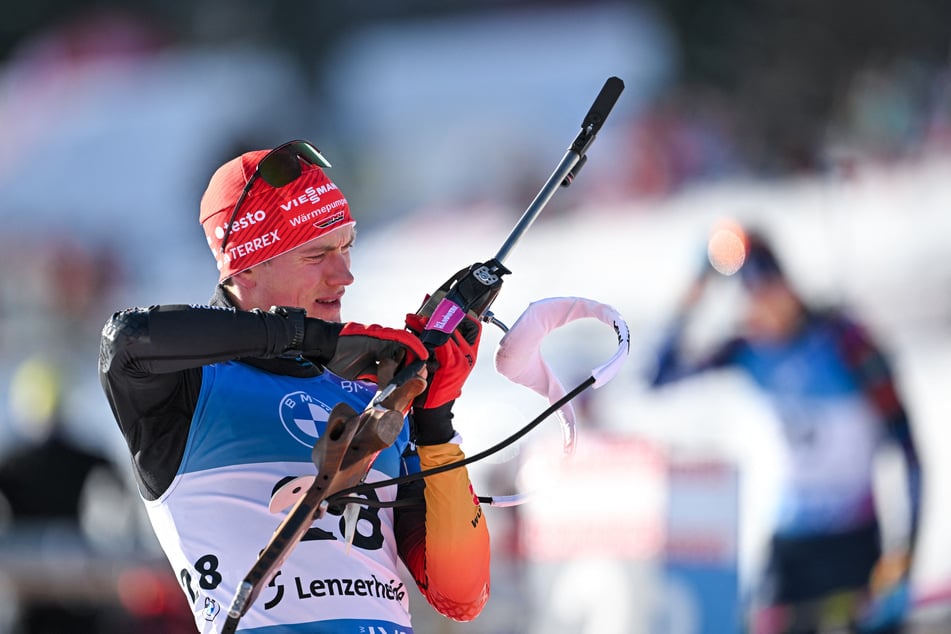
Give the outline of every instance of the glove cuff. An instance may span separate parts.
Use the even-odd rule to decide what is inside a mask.
[[[338,340],[344,324],[336,322],[329,322],[315,318],[304,318],[303,323],[303,339],[302,352],[304,356],[322,365],[326,365],[336,354]]]
[[[436,445],[448,442],[455,436],[455,430],[452,423],[453,415],[451,411],[454,401],[450,401],[435,408],[414,408],[412,416],[415,429],[415,441],[417,445]]]
[[[302,353],[304,338],[304,323],[306,316],[306,311],[302,308],[286,306],[272,306],[269,311],[270,313],[284,317],[285,323],[290,341],[281,353],[285,354],[298,355]]]

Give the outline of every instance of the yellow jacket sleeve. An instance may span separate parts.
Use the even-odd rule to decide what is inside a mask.
[[[469,621],[478,616],[488,599],[490,590],[490,540],[484,515],[465,468],[461,467],[425,478],[421,485],[424,503],[397,511],[396,527],[399,552],[423,595],[438,612],[456,621]],[[464,459],[464,455],[457,443],[418,446],[420,469],[426,470]]]

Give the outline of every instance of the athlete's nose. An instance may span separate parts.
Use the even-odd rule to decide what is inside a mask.
[[[348,286],[354,282],[354,277],[350,268],[350,260],[349,255],[341,253],[334,253],[329,256],[330,260],[330,270],[327,277],[328,284],[334,286]]]

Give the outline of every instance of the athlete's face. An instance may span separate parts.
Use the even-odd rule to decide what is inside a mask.
[[[783,340],[796,332],[803,309],[801,303],[786,283],[777,280],[763,283],[750,290],[745,323],[747,336],[752,340],[772,341]]]
[[[341,301],[346,289],[354,280],[350,267],[350,253],[355,237],[355,230],[351,225],[333,231],[259,265],[239,275],[246,275],[241,286],[241,307],[246,309],[256,307],[266,311],[272,306],[290,306],[304,308],[308,316],[329,321],[341,321]]]

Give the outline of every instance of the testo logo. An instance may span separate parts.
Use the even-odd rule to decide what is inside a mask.
[[[236,234],[242,230],[256,224],[264,221],[267,217],[266,211],[260,209],[251,213],[250,211],[241,216],[236,218],[232,223],[231,230],[231,235]],[[227,223],[214,228],[215,235],[219,240],[223,239],[227,228]]]

